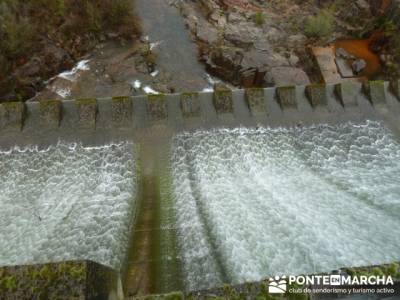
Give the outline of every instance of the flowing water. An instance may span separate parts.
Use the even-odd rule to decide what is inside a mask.
[[[167,0],[135,0],[135,9],[140,18],[142,26],[143,34],[148,36],[152,46],[152,50],[157,56],[157,66],[167,73],[171,75],[172,85],[179,91],[196,91],[201,90],[210,84],[206,80],[206,75],[204,67],[198,60],[198,55],[196,45],[191,40],[182,18],[179,13],[178,9],[167,3]]]
[[[32,147],[25,149],[16,148],[7,152],[0,152],[0,246],[0,265],[17,265],[66,260],[89,259],[119,269],[126,251],[135,203],[136,180],[134,147],[129,142],[98,147],[84,147],[78,144],[59,144],[43,150]]]
[[[172,145],[173,184],[178,233],[178,242],[183,263],[183,275],[187,290],[211,287],[225,282],[234,283],[257,280],[273,275],[284,274],[289,275],[330,271],[340,267],[379,264],[400,259],[400,217],[400,144],[392,134],[378,122],[367,122],[363,124],[324,125],[307,128],[275,129],[244,129],[201,131],[194,134],[182,134],[174,138]]]

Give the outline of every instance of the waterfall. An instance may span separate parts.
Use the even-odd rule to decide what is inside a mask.
[[[132,144],[128,143],[113,144],[99,147],[85,147],[79,144],[60,144],[41,150],[36,147],[29,147],[25,149],[16,148],[0,153],[0,242],[1,246],[0,257],[0,265],[18,265],[67,260],[88,259],[119,269],[128,245],[129,234],[135,203],[136,182],[134,149]]]
[[[362,124],[346,123],[334,126],[322,125],[305,128],[294,128],[222,129],[177,135],[172,142],[172,152],[173,186],[176,202],[178,237],[187,289],[211,288],[221,282],[238,283],[262,279],[274,275],[292,275],[330,271],[342,267],[379,264],[399,260],[400,229],[400,143],[381,123],[368,121]]]

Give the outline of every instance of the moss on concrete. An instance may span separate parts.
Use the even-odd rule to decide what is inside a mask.
[[[353,277],[356,276],[362,276],[360,275],[369,276],[373,275],[378,276],[391,276],[395,279],[400,279],[400,264],[396,262],[393,262],[393,263],[376,266],[363,267],[353,268],[347,268],[343,269],[346,273]]]
[[[61,109],[62,105],[61,101],[57,100],[41,100],[39,106],[40,104],[40,121],[43,126],[50,127],[58,127],[60,122],[61,116]]]
[[[96,125],[97,105],[97,100],[92,98],[88,98],[90,99],[79,99],[75,101],[76,104],[78,108],[78,119],[80,127],[84,129],[94,129]]]
[[[310,299],[310,295],[305,293],[295,293],[290,291],[294,291],[305,288],[304,287],[296,284],[288,285],[286,294],[269,294],[266,281],[247,283],[240,285],[225,285],[222,287],[188,293],[184,295],[184,299],[198,300],[219,299],[229,300],[234,299],[238,300],[243,299],[270,300],[306,300]],[[360,276],[362,275],[369,276],[373,275],[377,276],[392,275],[394,280],[400,280],[400,265],[397,261],[392,263],[376,266],[359,267],[349,268],[343,268],[342,271],[344,271],[351,276]],[[150,299],[164,299],[165,295],[157,295],[151,297],[158,297]],[[135,299],[143,299],[141,298],[132,298]]]
[[[260,115],[265,113],[266,112],[265,99],[264,89],[260,88],[252,88],[250,89],[246,89],[245,92],[245,96],[248,106],[250,110],[253,115]]]
[[[167,294],[164,296],[164,300],[183,300],[184,298],[184,296],[182,292],[175,292]]]
[[[336,84],[335,87],[335,92],[342,106],[346,108],[349,107],[354,107],[358,105],[357,98],[358,92],[359,94],[359,89],[357,85],[355,83],[351,82],[342,82],[344,83]]]
[[[196,117],[200,117],[201,113],[201,107],[199,97],[199,93],[182,93],[180,99],[180,105],[182,112],[183,117],[186,118]]]
[[[385,82],[381,80],[377,80],[375,81],[369,81],[368,83],[364,84],[364,88],[363,86],[364,91],[373,105],[382,104],[386,102],[386,93]]]
[[[116,97],[112,98],[112,120],[114,125],[118,127],[125,126],[129,126],[132,120],[132,99],[129,97]]]
[[[312,107],[315,108],[321,106],[326,106],[327,104],[327,92],[326,85],[322,84],[312,84],[307,86],[306,87],[306,95]]]
[[[233,113],[233,102],[232,91],[230,90],[215,90],[213,96],[213,101],[215,109],[217,113],[218,114]]]
[[[276,92],[278,100],[278,102],[280,105],[282,110],[289,108],[296,109],[297,109],[296,88],[295,86],[282,86],[276,88]]]
[[[25,104],[22,102],[7,102],[0,104],[0,129],[20,130],[22,129],[25,115]]]
[[[399,101],[400,99],[400,80],[396,79],[398,80],[394,80],[390,82],[390,88],[392,93],[396,96]]]
[[[164,94],[158,94],[156,95],[148,95],[147,100],[147,108],[149,117],[151,121],[161,121],[167,119],[168,115],[167,108],[167,104],[166,99]]]

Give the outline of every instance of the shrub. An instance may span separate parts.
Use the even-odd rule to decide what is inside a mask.
[[[133,1],[129,0],[0,0],[0,79],[5,77],[16,65],[22,63],[34,53],[40,51],[37,46],[43,38],[50,39],[55,43],[67,48],[74,42],[76,36],[85,38],[79,45],[83,51],[87,50],[90,43],[94,43],[101,34],[112,31],[125,38],[129,38],[139,30],[133,15]]]
[[[0,48],[1,54],[5,59],[12,60],[20,58],[27,51],[31,48],[33,40],[32,28],[28,18],[24,17],[25,16],[18,17],[6,6],[2,5],[0,8]]]
[[[254,15],[254,21],[256,25],[261,26],[264,24],[265,24],[265,16],[263,12],[260,11],[258,12]]]
[[[334,25],[334,18],[331,13],[327,10],[322,10],[318,15],[309,17],[306,22],[305,29],[305,33],[308,37],[313,38],[323,38],[328,36],[333,33]]]

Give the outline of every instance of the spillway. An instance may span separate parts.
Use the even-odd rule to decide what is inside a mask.
[[[368,266],[399,261],[400,195],[400,81],[388,82],[373,81],[365,84],[346,82],[336,85],[317,85],[243,90],[78,100],[74,101],[43,101],[39,103],[1,103],[0,109],[0,274],[15,273],[14,265],[49,263],[57,268],[59,261],[74,260],[92,275],[86,277],[87,286],[93,283],[105,294],[112,292],[130,297],[181,290],[191,291],[263,279],[273,275],[313,274],[358,266]],[[112,275],[108,286],[99,269]],[[23,281],[29,286],[39,284],[29,278]],[[89,260],[102,264],[94,267],[81,260]],[[393,274],[400,273],[400,265],[395,265]],[[12,289],[9,298],[19,298]]]
[[[368,121],[360,124],[348,123],[333,126],[321,125],[311,127],[240,129],[223,129],[177,135],[172,142],[172,153],[173,187],[176,201],[178,240],[182,256],[185,285],[188,290],[208,288],[219,284],[255,281],[278,274],[307,274],[325,272],[347,266],[358,266],[380,264],[399,260],[400,229],[400,143],[381,123]]]
[[[126,252],[135,204],[136,181],[134,148],[132,143],[107,144],[103,146],[89,147],[74,143],[68,144],[59,144],[41,149],[37,147],[15,148],[0,153],[0,246],[0,265],[19,265],[85,259],[91,260],[117,269],[121,267]]]

